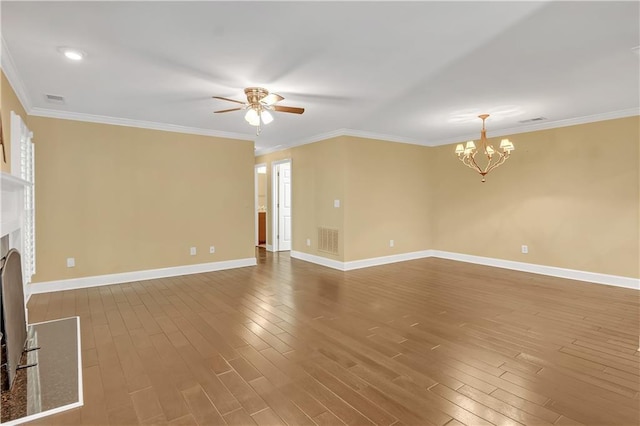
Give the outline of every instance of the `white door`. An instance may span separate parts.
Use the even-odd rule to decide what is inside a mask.
[[[277,251],[286,251],[291,250],[291,163],[288,162],[277,165],[278,190],[277,207],[278,228],[275,233],[277,241]]]

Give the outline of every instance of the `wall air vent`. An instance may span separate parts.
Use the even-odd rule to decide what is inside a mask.
[[[323,227],[318,227],[318,250],[324,252],[332,254],[338,255],[338,241],[339,231],[336,229],[327,228]]]
[[[546,120],[548,119],[545,117],[535,117],[537,118],[533,118],[519,121],[518,122],[523,124],[534,123]]]
[[[45,100],[49,103],[60,104],[64,104],[65,102],[65,100],[63,96],[50,94],[45,94]]]

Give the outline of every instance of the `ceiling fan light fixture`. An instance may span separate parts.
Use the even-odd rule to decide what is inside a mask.
[[[263,124],[268,125],[266,124],[270,124],[273,120],[273,117],[271,113],[269,111],[265,110],[264,109],[261,113],[261,117]]]
[[[259,126],[260,124],[260,117],[257,111],[253,108],[249,108],[244,118],[250,125],[255,126]]]
[[[231,102],[242,105],[242,107],[231,108],[222,110],[214,111],[214,113],[223,113],[241,110],[246,110],[244,118],[251,125],[256,127],[256,135],[260,134],[262,124],[267,125],[271,123],[274,119],[271,111],[298,114],[304,113],[304,108],[275,105],[285,98],[277,94],[270,94],[266,89],[258,87],[247,87],[244,91],[247,98],[246,102],[219,96],[214,96],[212,98]]]

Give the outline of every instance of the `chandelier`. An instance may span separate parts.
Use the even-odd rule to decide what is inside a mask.
[[[486,181],[485,176],[494,169],[503,164],[509,158],[510,154],[515,148],[512,142],[507,139],[502,139],[500,146],[500,150],[495,150],[492,145],[488,144],[486,136],[485,121],[489,116],[489,114],[483,114],[478,116],[482,121],[482,126],[480,144],[480,149],[478,149],[473,141],[469,141],[464,144],[457,144],[455,151],[459,159],[463,164],[479,173],[482,177],[482,182]],[[482,167],[477,163],[475,157],[479,151],[487,158],[486,164]]]

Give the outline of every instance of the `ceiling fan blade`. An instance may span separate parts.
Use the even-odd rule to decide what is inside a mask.
[[[233,109],[228,109],[224,110],[214,111],[214,113],[222,113],[241,110],[244,108],[231,108]]]
[[[283,97],[277,94],[272,93],[261,99],[260,102],[265,105],[270,106],[284,99]]]
[[[218,99],[228,101],[241,104],[245,104],[245,102],[243,102],[228,98],[216,96],[214,96],[211,98]]]
[[[283,112],[299,114],[301,114],[304,112],[304,108],[292,107],[291,107],[275,105],[271,108],[276,111]]]

